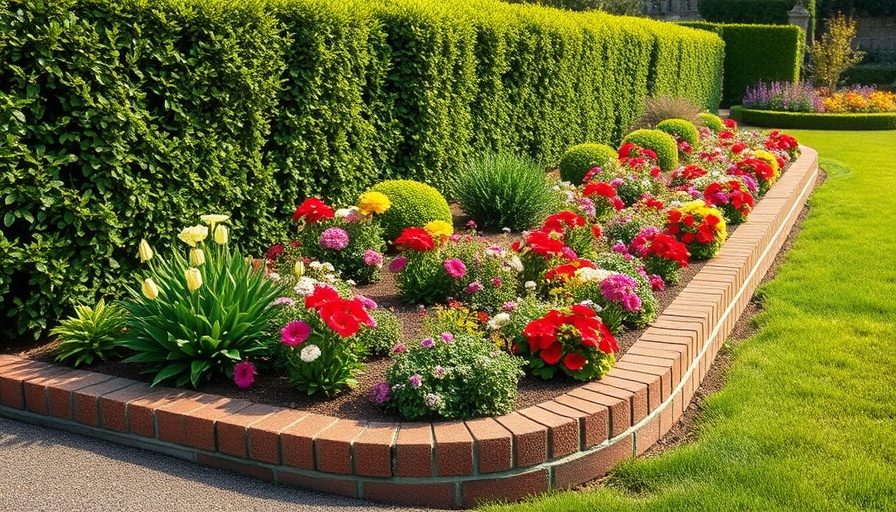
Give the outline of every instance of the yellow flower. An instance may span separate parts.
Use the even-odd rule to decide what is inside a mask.
[[[192,265],[198,267],[205,263],[205,258],[203,250],[198,248],[194,248],[190,250],[190,260]]]
[[[453,233],[453,229],[452,225],[445,221],[441,220],[435,220],[428,223],[424,226],[424,230],[434,238],[444,237],[445,238],[450,237]]]
[[[147,241],[142,238],[138,246],[138,256],[141,262],[146,262],[150,260],[153,256],[153,252]]]
[[[294,273],[297,279],[303,276],[305,272],[305,268],[304,264],[302,260],[298,260],[295,264],[293,270]]]
[[[191,247],[195,247],[197,243],[202,242],[208,235],[209,230],[207,226],[198,225],[190,227],[184,229],[178,234],[178,238],[182,241],[186,243]]]
[[[202,286],[203,282],[201,273],[198,268],[192,267],[185,271],[185,276],[188,288],[192,293]]]
[[[215,242],[219,245],[226,245],[228,241],[229,237],[229,233],[227,227],[223,225],[218,225],[215,229],[214,234],[214,238]]]
[[[148,278],[143,281],[142,286],[142,292],[145,297],[150,300],[154,300],[158,297],[159,291],[157,286],[151,278]]]
[[[213,214],[209,214],[200,216],[200,220],[212,228],[216,225],[224,222],[229,219],[229,215]]]
[[[374,213],[381,214],[386,211],[391,207],[391,202],[387,196],[381,192],[372,191],[366,192],[359,197],[358,204],[358,209],[362,215],[368,216]]]
[[[780,168],[778,164],[777,160],[773,154],[767,151],[761,150],[753,151],[754,156],[764,161],[770,165],[773,171],[776,180],[780,175]]]

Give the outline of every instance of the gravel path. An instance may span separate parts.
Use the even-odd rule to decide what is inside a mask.
[[[146,512],[151,511],[256,511],[351,512],[374,511],[419,512],[424,510],[372,505],[361,501],[303,491],[299,489],[276,485],[160,455],[62,431],[53,430],[0,417],[0,510],[5,512],[36,511]]]

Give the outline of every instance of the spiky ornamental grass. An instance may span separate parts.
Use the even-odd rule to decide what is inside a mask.
[[[117,356],[120,351],[116,344],[123,337],[126,321],[126,312],[121,306],[114,302],[106,305],[104,299],[100,299],[95,308],[85,305],[75,306],[76,316],[67,318],[61,321],[59,326],[51,330],[51,334],[59,337],[61,341],[56,359],[57,362],[71,362],[76,367],[82,364],[92,364],[95,358],[104,361]]]

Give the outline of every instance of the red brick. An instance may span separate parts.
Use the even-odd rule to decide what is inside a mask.
[[[158,440],[183,445],[189,445],[185,424],[185,418],[193,412],[206,406],[210,403],[217,400],[223,400],[220,396],[201,394],[190,399],[178,400],[163,405],[155,410],[155,420]],[[210,442],[206,441],[203,445],[198,447],[211,451],[215,450],[214,435],[214,426],[210,425]]]
[[[310,414],[298,422],[281,432],[281,439],[283,454],[283,464],[290,466],[311,470],[315,469],[314,439],[318,433],[334,424],[338,418],[314,414]]]
[[[305,417],[308,413],[288,409],[284,409],[265,419],[251,425],[248,430],[248,434],[250,449],[249,453],[251,459],[277,465],[281,464],[280,443],[280,432]]]
[[[274,478],[272,469],[259,466],[251,462],[238,461],[223,457],[199,452],[196,456],[196,462],[200,464],[241,474],[265,481],[272,482]]]
[[[659,414],[656,414],[653,418],[643,425],[635,432],[634,437],[636,449],[636,455],[639,456],[656,443],[660,437],[660,426],[661,418]]]
[[[436,476],[464,476],[473,474],[473,439],[464,422],[458,421],[432,424],[435,439],[436,463]]]
[[[34,361],[24,363],[16,364],[14,368],[3,372],[0,376],[0,404],[17,409],[25,409],[24,382],[31,379],[49,377],[60,374],[66,371],[65,368]]]
[[[561,464],[555,465],[552,469],[552,489],[559,489],[571,487],[603,476],[618,462],[632,457],[633,451],[633,437],[628,435],[611,445],[603,447],[583,456]]]
[[[549,488],[548,472],[545,468],[504,478],[467,481],[461,483],[462,498],[464,507],[471,508],[482,502],[500,499],[501,500],[518,501],[528,496],[546,492]]]
[[[628,429],[632,425],[631,420],[631,401],[628,399],[621,399],[601,394],[581,387],[568,393],[569,396],[596,403],[607,408],[609,412],[609,437],[613,438],[620,435]]]
[[[647,349],[679,353],[679,362],[682,375],[690,363],[694,354],[690,347],[690,340],[680,340],[668,338],[664,338],[659,336],[653,337],[647,337],[646,332],[635,344],[632,348],[637,349]]]
[[[26,363],[32,361],[28,359],[6,354],[0,354],[0,372],[2,372],[4,368],[9,367],[19,366]]]
[[[392,477],[392,450],[399,424],[382,422],[370,422],[364,432],[356,438],[352,446],[352,457],[354,464],[355,474],[365,476]]]
[[[73,392],[75,419],[80,423],[96,427],[100,426],[99,407],[99,397],[111,393],[137,383],[136,381],[122,378],[115,378],[97,384],[79,389]]]
[[[278,469],[276,473],[277,482],[282,484],[289,485],[324,493],[344,496],[357,499],[359,496],[359,484],[355,481],[337,477],[315,476]]]
[[[107,381],[112,380],[114,377],[102,374],[79,371],[77,375],[68,380],[56,383],[47,388],[49,399],[49,410],[51,415],[63,419],[74,419],[74,404],[73,391],[91,386]]]
[[[128,431],[127,403],[132,400],[143,397],[155,391],[147,384],[139,382],[134,382],[133,384],[119,390],[100,397],[99,402],[101,424],[103,428],[123,433]]]
[[[617,366],[612,369],[610,373],[601,379],[606,384],[637,392],[646,386],[647,390],[647,409],[648,413],[658,407],[662,402],[662,383],[659,376],[630,370]],[[634,385],[623,384],[622,382],[632,382]]]
[[[660,385],[660,391],[658,403],[665,401],[671,393],[672,389],[672,373],[670,365],[662,366],[658,366],[641,362],[637,358],[637,356],[633,356],[635,359],[624,358],[616,364],[615,368],[626,371],[658,378]],[[653,402],[649,394],[648,400],[650,406]],[[653,410],[658,405],[649,407]],[[650,394],[650,388],[648,388],[648,393]]]
[[[396,443],[396,476],[403,477],[432,477],[434,473],[433,462],[433,442],[432,425],[428,423],[402,423],[399,428]]]
[[[278,412],[280,409],[272,406],[260,404],[254,404],[233,414],[223,417],[217,421],[216,426],[218,450],[222,453],[236,457],[247,458],[248,453],[247,442],[248,427]]]
[[[578,451],[580,438],[578,421],[569,417],[561,416],[546,409],[535,406],[518,411],[524,416],[548,428],[548,457],[552,459],[564,456]]]
[[[671,368],[671,377],[670,384],[673,388],[680,382],[681,374],[681,368],[680,364],[681,356],[681,352],[676,352],[664,350],[657,350],[641,346],[633,346],[621,359],[644,364],[654,364],[661,367],[665,366]]]
[[[478,473],[483,474],[509,470],[513,464],[513,449],[512,434],[492,418],[482,418],[473,420],[467,420],[465,423],[475,441],[474,446],[476,457]]]
[[[130,400],[127,405],[129,428],[131,433],[154,439],[157,435],[154,417],[157,409],[178,401],[185,400],[199,396],[196,392],[165,388],[150,394]]]
[[[83,372],[75,371],[68,371],[48,376],[44,376],[31,379],[23,383],[23,389],[26,409],[33,413],[44,415],[49,415],[49,401],[47,388],[56,384],[70,380],[78,377]]]
[[[556,398],[553,402],[565,407],[584,412],[586,416],[583,423],[579,426],[582,433],[582,448],[585,449],[600,443],[608,439],[609,435],[609,410],[606,406],[589,401],[566,394]]]
[[[433,507],[443,509],[456,508],[456,483],[411,483],[379,482],[363,482],[363,499],[375,502],[383,502],[408,506],[423,507]]]
[[[316,456],[317,470],[329,473],[334,473],[352,475],[351,443],[365,428],[366,423],[353,420],[340,419],[340,420],[318,434],[314,441]],[[296,425],[301,427],[302,421]]]
[[[660,438],[664,437],[671,429],[674,424],[673,418],[674,398],[664,407],[660,413]]]
[[[583,387],[588,390],[596,392],[612,397],[620,399],[629,400],[631,415],[630,421],[633,426],[647,416],[647,387],[641,384],[606,377],[600,381],[587,384]],[[623,389],[623,386],[632,389]]]
[[[516,467],[524,467],[542,463],[547,459],[548,431],[546,427],[526,418],[517,412],[494,418],[513,434],[514,444],[514,459]]]
[[[217,451],[217,440],[216,426],[219,419],[235,414],[250,407],[252,403],[244,400],[219,398],[212,395],[205,395],[193,398],[197,402],[201,403],[215,400],[202,407],[182,416],[184,437],[184,444],[208,451]],[[160,409],[164,409],[169,405],[163,405]]]

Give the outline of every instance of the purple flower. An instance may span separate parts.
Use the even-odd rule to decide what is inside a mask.
[[[564,246],[561,251],[563,256],[568,259],[570,260],[574,260],[578,258],[578,257],[574,250],[566,246]]]
[[[456,279],[461,278],[466,274],[466,267],[464,263],[460,259],[454,258],[449,258],[443,264],[445,269],[449,276]]]
[[[474,281],[468,285],[465,289],[465,292],[470,294],[475,293],[482,290],[484,288],[482,284],[477,281]]]
[[[345,249],[349,244],[349,235],[344,229],[336,227],[331,227],[322,232],[319,238],[319,244],[322,249],[341,250]]]
[[[665,282],[660,275],[652,274],[648,276],[648,278],[651,284],[653,291],[661,291],[665,290]]]
[[[366,309],[372,310],[376,310],[378,307],[377,303],[371,299],[365,296],[361,295],[356,295],[355,298],[357,298]]]
[[[475,221],[473,220],[469,220],[468,222],[467,220],[466,226],[468,229],[475,230],[477,227],[477,225]]]
[[[234,374],[233,378],[234,382],[239,388],[244,389],[248,388],[253,384],[256,371],[254,364],[248,361],[241,361],[234,366]]]
[[[435,344],[434,340],[430,337],[425,337],[421,342],[421,346],[428,349],[433,347]]]
[[[390,388],[389,384],[386,382],[381,382],[371,387],[370,392],[370,397],[373,402],[377,404],[382,404],[389,400]]]
[[[628,250],[624,244],[620,242],[612,246],[611,249],[614,252],[624,255],[628,255],[629,251]]]
[[[418,374],[414,374],[409,378],[409,382],[411,386],[415,388],[419,388],[422,384],[422,377]]]
[[[502,304],[502,310],[506,312],[510,312],[515,310],[517,306],[516,302],[512,301],[507,301]]]
[[[378,252],[369,248],[363,255],[363,260],[366,265],[371,266],[381,267],[383,263],[383,256]]]
[[[389,270],[393,272],[399,272],[404,269],[407,264],[407,259],[403,256],[398,256],[391,262],[389,266]]]
[[[634,278],[624,274],[613,274],[605,278],[601,283],[601,294],[608,301],[620,303],[626,311],[633,312],[640,311],[641,307],[641,301],[636,293],[637,283]]]
[[[273,303],[274,306],[292,306],[296,303],[295,302],[292,298],[286,297],[281,297],[276,299]]]
[[[449,343],[454,343],[455,339],[452,333],[448,332],[444,332],[442,333],[441,334],[441,338],[444,342]]]
[[[594,217],[596,214],[596,210],[594,202],[589,198],[580,198],[579,205],[583,212],[589,217]]]

